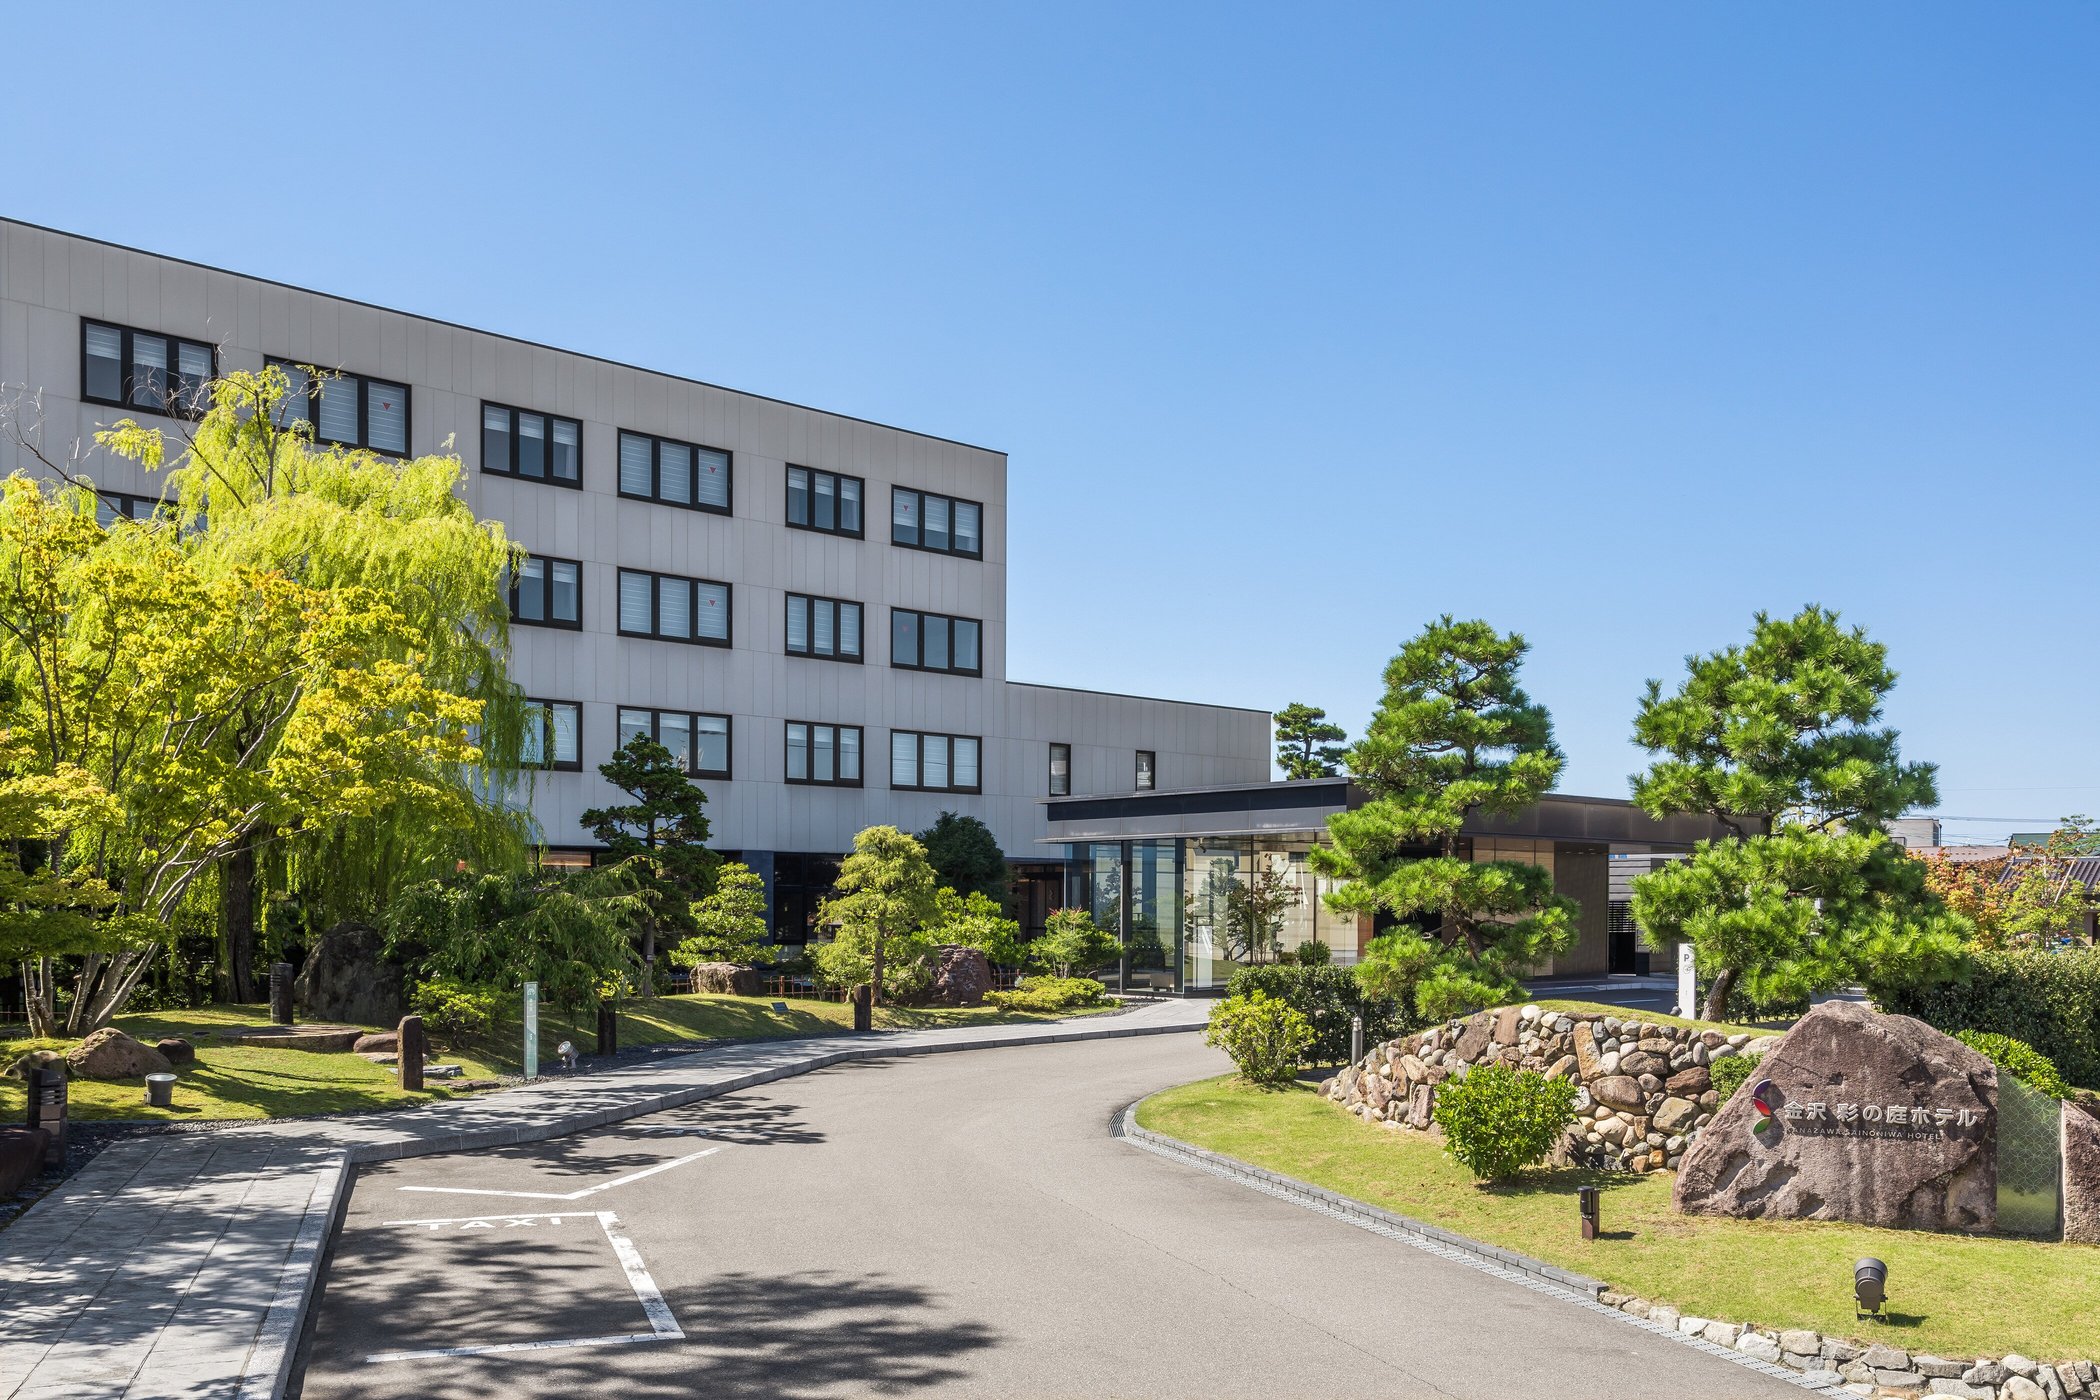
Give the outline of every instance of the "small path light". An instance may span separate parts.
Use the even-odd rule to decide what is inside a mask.
[[[1351,1052],[1350,1063],[1354,1065],[1360,1063],[1363,1058],[1363,1021],[1361,1015],[1351,1015]]]
[[[1577,1190],[1581,1237],[1587,1242],[1598,1238],[1600,1227],[1600,1213],[1601,1191],[1597,1186],[1582,1186]]]
[[[1886,1300],[1887,1265],[1879,1258],[1868,1257],[1857,1260],[1854,1269],[1856,1316],[1871,1316],[1878,1320],[1884,1320],[1881,1310]]]
[[[145,1076],[146,1099],[149,1106],[157,1108],[172,1108],[172,1093],[177,1077],[174,1073],[153,1073]]]
[[[578,1065],[578,1053],[577,1048],[571,1040],[563,1039],[557,1047],[557,1053],[560,1058],[565,1070],[570,1073],[576,1072]]]

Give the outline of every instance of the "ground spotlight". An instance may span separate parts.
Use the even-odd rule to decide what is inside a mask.
[[[1855,1264],[1854,1277],[1856,1316],[1872,1316],[1878,1320],[1882,1318],[1881,1310],[1886,1300],[1887,1265],[1879,1258],[1860,1258]]]

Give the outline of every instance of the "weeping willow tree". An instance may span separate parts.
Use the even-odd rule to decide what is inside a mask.
[[[222,930],[233,999],[255,996],[256,914],[261,880],[297,899],[317,925],[375,912],[402,887],[453,870],[462,859],[479,869],[519,869],[533,833],[520,798],[522,746],[535,715],[509,678],[508,576],[523,556],[498,523],[478,520],[458,492],[462,463],[452,454],[398,459],[366,450],[316,445],[307,394],[319,371],[294,382],[275,368],[229,374],[211,385],[210,408],[176,443],[127,419],[97,436],[101,446],[150,470],[166,468],[172,530],[192,565],[206,578],[264,569],[318,590],[366,589],[402,618],[402,654],[414,653],[422,679],[432,690],[465,698],[481,708],[473,752],[465,758],[433,758],[425,771],[391,787],[368,811],[324,821],[291,819],[247,832],[225,855],[222,868]],[[254,744],[266,730],[267,702],[230,722],[221,740],[235,750]]]

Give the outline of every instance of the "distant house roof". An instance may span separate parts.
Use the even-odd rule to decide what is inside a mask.
[[[1936,857],[1955,863],[1968,863],[2002,859],[2011,854],[2009,847],[1984,845],[1910,847],[1910,853],[1922,858]]]

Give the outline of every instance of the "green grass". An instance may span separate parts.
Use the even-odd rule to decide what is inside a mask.
[[[1725,1035],[1746,1034],[1757,1037],[1783,1033],[1792,1023],[1771,1023],[1764,1025],[1718,1023],[1588,1001],[1561,999],[1543,999],[1534,1003],[1544,1010],[1583,1014],[1614,1015],[1622,1020],[1645,1021],[1656,1024],[1718,1031]]]
[[[1632,1176],[1570,1169],[1539,1169],[1511,1188],[1481,1188],[1426,1135],[1364,1124],[1304,1087],[1265,1094],[1225,1077],[1168,1090],[1141,1103],[1137,1120],[1148,1129],[1602,1279],[1613,1287],[1693,1314],[1776,1329],[1799,1327],[1953,1357],[1996,1356],[2012,1351],[2047,1359],[2100,1357],[2100,1247],[1946,1235],[1817,1222],[1753,1222],[1678,1215],[1670,1206],[1671,1175]],[[1850,1293],[1852,1262],[1868,1254],[1888,1261],[1893,1326],[1854,1321]],[[1587,1244],[1579,1238],[1574,1190],[1583,1184],[1601,1186],[1604,1238]]]
[[[117,1027],[148,1043],[165,1036],[183,1036],[198,1050],[196,1063],[176,1067],[178,1081],[171,1110],[146,1105],[143,1079],[70,1081],[69,1112],[77,1120],[135,1119],[178,1122],[278,1118],[390,1108],[460,1097],[445,1081],[427,1080],[424,1093],[402,1093],[391,1069],[349,1054],[239,1045],[221,1041],[213,1032],[232,1026],[264,1024],[268,1013],[263,1006],[217,1006],[203,1009],[132,1014],[116,1017]],[[623,1003],[619,1028],[622,1047],[742,1039],[771,1039],[849,1032],[852,1009],[843,1003],[793,999],[785,1012],[774,1012],[771,998],[695,995]],[[522,1072],[521,1032],[514,1019],[494,1035],[436,1052],[434,1060],[459,1064],[468,1079]],[[984,1006],[968,1008],[878,1008],[877,1027],[906,1029],[1045,1021],[1059,1018]],[[543,1008],[541,1023],[542,1071],[556,1065],[555,1047],[566,1037],[588,1052],[595,1047],[595,1021],[581,1027]],[[26,1108],[26,1084],[0,1077],[0,1121],[20,1122]],[[0,1067],[33,1049],[67,1050],[76,1042],[19,1038],[0,1041]],[[1098,1014],[1112,1005],[1071,1015]]]
[[[267,1023],[265,1007],[216,1006],[211,1008],[118,1016],[117,1027],[148,1043],[163,1036],[183,1036],[197,1049],[196,1063],[175,1067],[178,1077],[172,1109],[153,1109],[145,1104],[144,1079],[106,1080],[73,1079],[69,1085],[69,1114],[77,1120],[129,1119],[187,1121],[279,1118],[403,1106],[458,1096],[441,1081],[428,1080],[429,1089],[419,1094],[404,1093],[396,1086],[393,1070],[348,1053],[328,1053],[230,1044],[212,1033],[230,1026]],[[0,1077],[0,1118],[19,1122],[26,1108],[26,1084]],[[76,1042],[20,1039],[0,1042],[5,1064],[31,1049],[67,1049]],[[461,1064],[467,1077],[488,1076],[496,1071],[477,1057],[444,1054],[442,1061]]]

